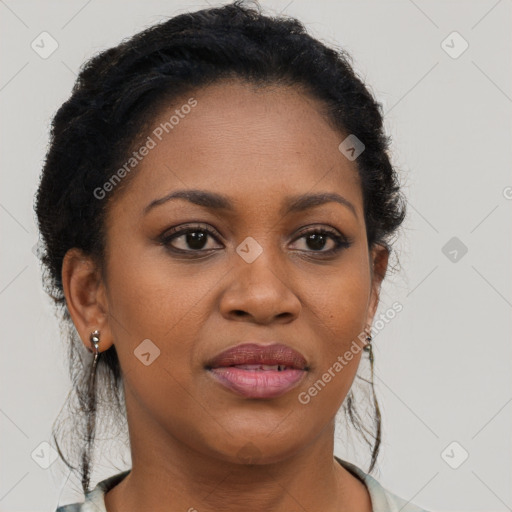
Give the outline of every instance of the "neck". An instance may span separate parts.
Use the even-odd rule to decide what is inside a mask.
[[[257,452],[261,458],[255,463],[247,463],[194,449],[195,444],[176,439],[160,426],[143,424],[143,415],[133,415],[139,420],[130,422],[130,443],[132,455],[132,470],[121,482],[105,495],[105,503],[108,512],[129,512],[143,510],[158,512],[182,511],[216,512],[220,510],[226,512],[246,510],[249,503],[251,512],[288,512],[292,510],[307,510],[367,512],[372,510],[370,498],[365,485],[335,460],[333,456],[334,440],[334,420],[306,448],[300,448],[294,453],[277,457]],[[250,444],[246,449],[250,454]]]

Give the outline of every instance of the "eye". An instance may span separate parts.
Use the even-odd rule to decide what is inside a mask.
[[[349,248],[352,243],[351,240],[341,235],[337,232],[327,228],[323,227],[304,231],[303,231],[296,241],[303,240],[306,252],[317,252],[323,254],[333,254],[345,248]]]
[[[178,253],[189,254],[213,251],[223,247],[219,242],[216,232],[206,225],[202,224],[185,224],[166,231],[160,238],[160,243],[174,253]],[[332,255],[345,248],[349,248],[353,241],[345,237],[335,230],[324,227],[302,231],[299,237],[295,239],[295,245],[299,241],[303,241],[303,246],[295,249],[309,253],[318,253],[324,255]]]
[[[204,252],[220,248],[211,243],[213,241],[219,242],[214,231],[203,225],[192,225],[186,224],[165,232],[161,239],[161,243],[174,252]]]

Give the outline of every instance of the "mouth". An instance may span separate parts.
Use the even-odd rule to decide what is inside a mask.
[[[206,369],[211,369],[223,367],[243,367],[248,370],[255,370],[270,371],[274,370],[281,371],[287,369],[304,370],[308,370],[306,359],[302,354],[288,346],[283,344],[260,345],[255,343],[245,343],[230,348],[222,352],[209,361],[205,366]]]
[[[223,386],[241,396],[248,398],[265,399],[274,398],[282,395],[298,385],[310,369],[303,355],[290,347],[282,344],[260,345],[253,343],[246,343],[231,348],[223,352],[207,363],[204,367],[214,379]]]

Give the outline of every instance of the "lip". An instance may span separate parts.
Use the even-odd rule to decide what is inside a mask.
[[[284,344],[276,343],[265,345],[254,343],[243,343],[225,350],[216,356],[206,364],[206,368],[214,368],[238,365],[258,364],[271,365],[281,365],[291,367],[294,369],[302,370],[307,369],[307,362],[304,356],[299,352]]]
[[[286,345],[277,343],[269,345],[261,345],[254,343],[244,343],[223,351],[206,364],[205,368],[215,379],[219,383],[238,394],[247,398],[274,398],[282,395],[297,386],[309,369],[305,357],[297,351]],[[276,366],[280,369],[257,369],[260,365]],[[247,368],[250,364],[253,368]]]

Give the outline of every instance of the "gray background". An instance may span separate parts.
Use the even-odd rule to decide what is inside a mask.
[[[393,162],[400,168],[410,214],[396,247],[403,269],[385,282],[380,312],[398,300],[405,309],[375,337],[376,384],[384,421],[384,439],[376,477],[388,489],[432,511],[512,511],[512,454],[511,317],[512,299],[510,222],[512,218],[511,133],[512,116],[511,1],[348,1],[264,0],[261,4],[273,13],[283,11],[302,20],[314,36],[346,48],[353,55],[355,67],[385,108],[387,130],[393,137]],[[37,239],[32,203],[46,148],[50,118],[69,94],[78,68],[85,59],[165,17],[208,5],[189,1],[69,1],[65,2],[0,0],[0,39],[1,177],[0,200],[1,254],[0,299],[2,345],[0,401],[0,511],[54,511],[57,504],[82,500],[65,467],[58,461],[45,470],[32,459],[32,452],[43,453],[50,438],[50,428],[69,389],[64,346],[49,302],[41,288],[39,265],[32,251]],[[342,441],[342,426],[335,453],[367,469],[369,451],[361,444],[348,445]],[[45,60],[30,47],[43,30],[49,32],[60,46]],[[114,454],[98,459],[93,483],[118,471]],[[463,41],[450,33],[457,31],[470,46],[459,56]],[[447,464],[459,464],[464,449],[470,457],[455,470]]]

